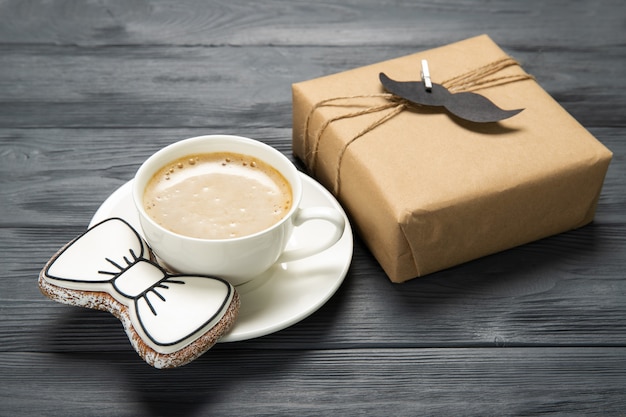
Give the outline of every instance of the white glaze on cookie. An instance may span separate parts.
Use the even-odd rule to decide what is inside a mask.
[[[207,276],[171,275],[150,259],[150,251],[146,243],[132,227],[122,219],[112,217],[96,225],[73,241],[51,260],[43,274],[43,278],[53,285],[71,290],[82,291],[105,292],[125,307],[134,330],[148,346],[157,352],[167,354],[175,352],[192,343],[213,327],[222,319],[234,296],[234,288],[227,282],[221,279]]]

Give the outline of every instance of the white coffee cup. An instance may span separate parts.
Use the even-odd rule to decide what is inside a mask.
[[[144,237],[158,258],[169,268],[180,273],[217,276],[225,279],[235,286],[242,284],[258,276],[275,264],[309,257],[333,246],[342,236],[345,226],[344,216],[340,211],[330,207],[300,207],[303,187],[298,170],[281,152],[259,141],[238,136],[226,135],[206,135],[187,139],[176,142],[160,150],[147,159],[139,168],[134,179],[132,192]],[[188,155],[213,152],[229,152],[253,156],[272,166],[286,178],[291,186],[292,194],[292,204],[290,210],[281,220],[262,231],[241,237],[221,239],[206,239],[186,236],[171,231],[158,224],[146,212],[143,202],[144,191],[148,183],[155,173],[169,163]],[[334,231],[323,244],[310,246],[305,244],[296,248],[285,249],[294,228],[312,219],[322,219],[334,225]]]

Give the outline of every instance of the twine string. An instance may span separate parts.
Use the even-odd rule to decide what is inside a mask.
[[[386,112],[359,132],[345,143],[339,153],[337,163],[333,191],[338,196],[340,189],[340,169],[346,150],[353,142],[401,113],[407,108],[420,106],[394,94],[388,93],[347,96],[335,97],[323,100],[315,104],[309,112],[305,120],[304,132],[305,162],[315,176],[316,175],[318,150],[324,132],[329,125],[337,121],[379,112]],[[534,78],[533,76],[525,73],[521,74],[489,77],[510,66],[519,65],[517,61],[509,57],[505,57],[442,82],[441,84],[452,93],[477,91],[478,90]],[[324,122],[314,135],[311,147],[309,143],[309,130],[310,120],[315,111],[322,107],[352,107],[359,106],[351,100],[367,99],[382,98],[387,99],[388,103],[372,105],[363,109],[332,117]]]
[[[323,100],[315,104],[306,117],[304,129],[305,135],[305,145],[306,153],[305,157],[307,164],[314,169],[320,141],[321,137],[328,126],[332,123],[339,120],[356,117],[385,110],[398,105],[393,102],[395,95],[388,93],[381,94],[364,95],[336,97]],[[357,99],[368,99],[371,98],[384,98],[391,101],[378,105],[370,106],[360,110],[336,116],[325,121],[317,131],[316,138],[313,142],[313,149],[311,150],[307,140],[309,128],[310,120],[316,109],[327,106],[354,106],[354,104],[341,104],[341,101]],[[360,136],[368,132],[363,132]]]

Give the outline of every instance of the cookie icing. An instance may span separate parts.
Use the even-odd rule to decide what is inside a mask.
[[[234,288],[226,281],[219,278],[197,275],[172,275],[151,259],[151,253],[147,244],[133,227],[121,218],[111,218],[98,223],[74,240],[52,259],[44,271],[43,278],[51,284],[71,290],[105,292],[127,308],[133,328],[145,343],[157,352],[165,354],[173,353],[192,343],[218,323],[226,312],[234,296]]]

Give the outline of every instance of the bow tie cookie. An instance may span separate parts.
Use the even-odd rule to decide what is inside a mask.
[[[108,311],[121,321],[133,347],[147,363],[157,368],[172,368],[187,364],[211,348],[224,333],[228,331],[236,319],[239,309],[239,297],[234,287],[222,279],[206,276],[170,274],[155,262],[147,244],[127,222],[118,218],[110,218],[94,226],[64,247],[48,261],[39,276],[39,287],[43,294],[56,301],[67,304]]]

